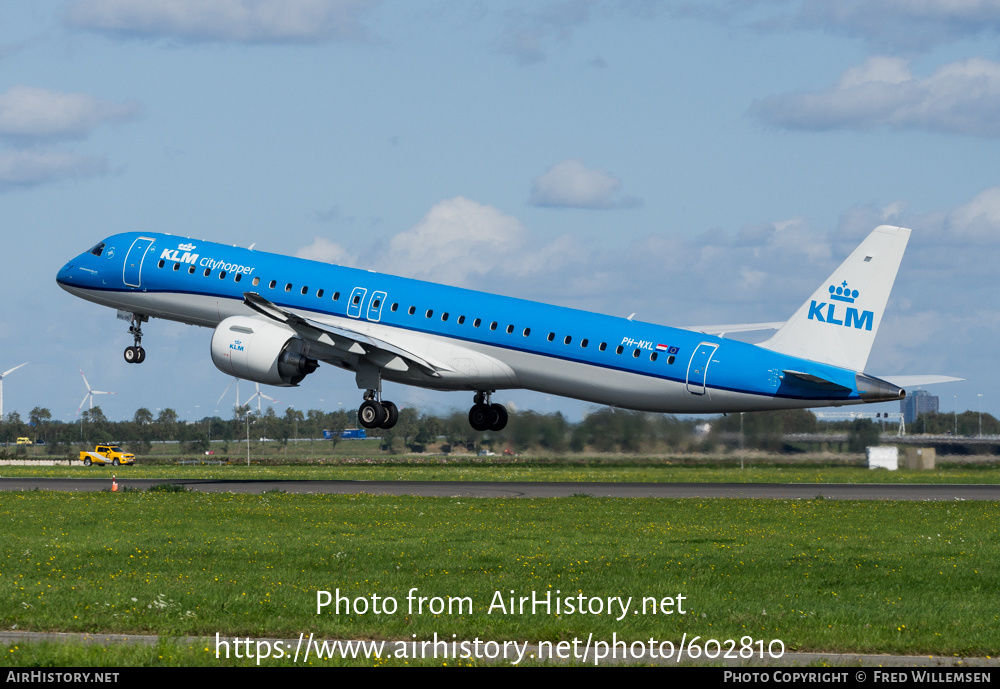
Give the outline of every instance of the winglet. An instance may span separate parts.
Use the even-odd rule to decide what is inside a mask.
[[[859,371],[864,370],[894,282],[911,230],[899,227],[878,226],[772,337],[758,346],[789,355]]]

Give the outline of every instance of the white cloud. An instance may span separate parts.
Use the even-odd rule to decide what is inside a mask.
[[[101,124],[127,121],[140,116],[141,106],[135,101],[120,103],[99,99],[84,93],[65,93],[27,86],[13,86],[0,96],[0,135],[18,138],[77,138],[85,136]]]
[[[590,19],[592,10],[601,4],[601,0],[562,0],[534,6],[534,12],[508,12],[506,16],[506,25],[500,40],[500,49],[515,56],[523,64],[530,64],[540,62],[546,58],[546,44],[551,40],[568,41],[575,29],[587,23]]]
[[[78,0],[66,12],[65,21],[73,27],[137,38],[174,38],[197,41],[278,42],[320,42],[332,39],[357,40],[364,38],[367,33],[360,20],[360,15],[374,4],[374,0]]]
[[[492,270],[513,252],[521,249],[527,237],[527,230],[519,220],[494,207],[478,203],[462,197],[456,197],[438,203],[413,227],[395,236],[389,243],[387,252],[380,257],[378,265],[383,271],[464,286],[471,276],[483,274]]]
[[[804,0],[799,7],[796,19],[800,24],[863,39],[883,50],[890,47],[902,50],[927,49],[935,45],[968,37],[1000,33],[1000,3],[996,0],[840,0],[833,2],[826,0]]]
[[[1000,240],[1000,186],[995,186],[981,192],[967,203],[957,207],[946,214],[945,222],[947,231],[952,237],[962,239],[995,242]]]
[[[641,205],[641,199],[619,194],[622,184],[617,178],[605,172],[588,168],[578,159],[567,159],[557,164],[534,180],[528,203],[535,206],[554,207],[597,208],[601,209],[631,207]]]
[[[16,186],[31,186],[62,178],[99,175],[107,172],[107,163],[104,159],[73,155],[68,153],[27,150],[0,151],[0,190]]]
[[[834,86],[822,92],[773,96],[754,102],[749,113],[766,124],[797,130],[870,129],[882,126],[899,129],[920,129],[987,137],[1000,136],[1000,64],[981,58],[974,58],[946,64],[924,80],[913,76],[906,61],[898,58],[872,57],[859,66],[848,69]]]
[[[316,237],[313,243],[296,251],[295,256],[301,258],[344,266],[353,266],[357,264],[357,257],[349,252],[338,244],[322,237]]]
[[[703,19],[727,26],[745,26],[766,32],[798,30],[818,30],[864,41],[881,53],[924,51],[945,43],[1000,34],[1000,0],[668,0],[655,7],[665,6],[675,17]]]

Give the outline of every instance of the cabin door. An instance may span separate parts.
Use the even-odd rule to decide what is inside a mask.
[[[123,276],[123,280],[126,285],[132,287],[141,287],[141,269],[143,261],[148,249],[154,241],[152,238],[140,237],[134,241],[125,258]]]
[[[701,343],[693,353],[688,365],[687,374],[687,390],[691,393],[697,395],[704,395],[706,391],[707,372],[713,356],[719,345],[711,343]]]

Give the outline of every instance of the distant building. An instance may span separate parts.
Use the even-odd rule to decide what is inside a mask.
[[[900,403],[900,410],[904,417],[905,423],[910,424],[923,414],[938,413],[939,409],[939,398],[921,389],[908,394]]]

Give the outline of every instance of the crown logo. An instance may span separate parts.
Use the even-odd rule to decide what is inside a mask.
[[[186,244],[180,244],[178,248],[179,250],[184,251],[190,251],[194,249],[196,245],[188,243],[184,243]]]
[[[849,303],[854,303],[856,298],[859,296],[859,291],[849,289],[847,281],[845,279],[840,286],[831,285],[829,286],[830,298],[831,300]]]

